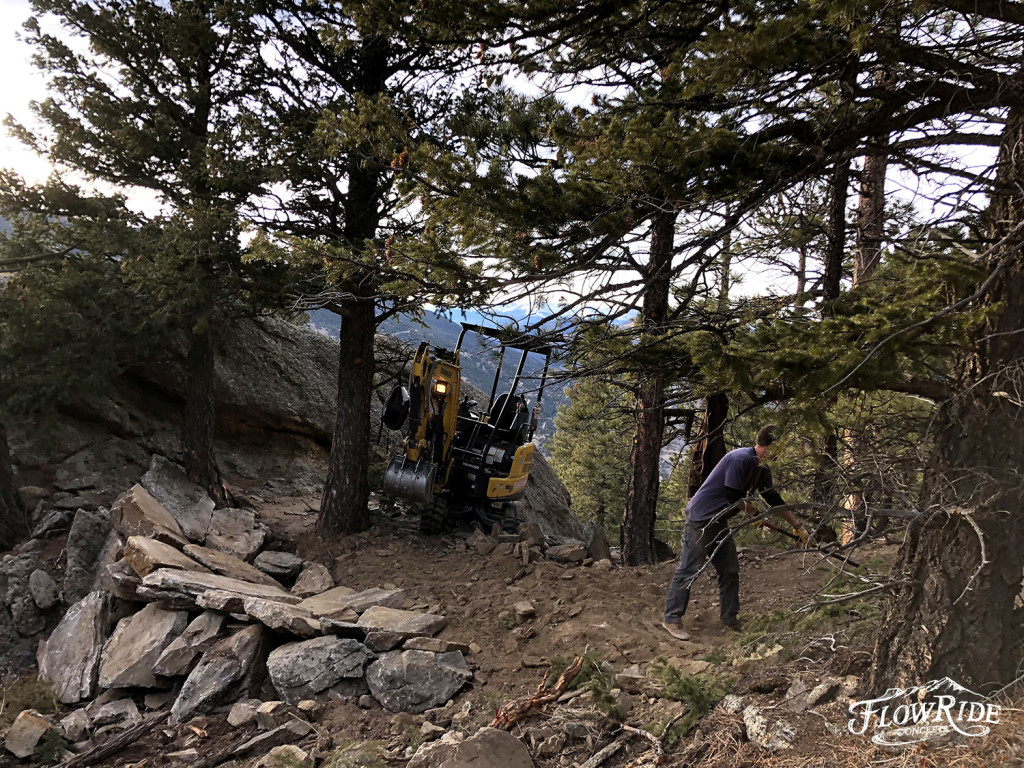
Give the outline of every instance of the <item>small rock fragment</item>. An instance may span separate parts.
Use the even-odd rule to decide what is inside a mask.
[[[259,700],[248,700],[235,703],[231,708],[228,714],[227,720],[228,724],[235,728],[243,727],[251,724],[257,722],[257,709],[260,704]]]
[[[296,745],[286,744],[274,748],[256,763],[255,768],[311,768],[314,764],[309,754]]]
[[[303,567],[291,590],[292,594],[305,598],[314,596],[328,591],[334,587],[334,581],[327,567],[319,563],[307,562]]]
[[[91,721],[84,709],[79,709],[70,713],[60,720],[60,727],[63,735],[66,740],[73,743],[85,739],[92,726]]]
[[[781,720],[772,721],[762,713],[760,709],[752,705],[749,705],[742,710],[742,715],[749,740],[754,742],[769,751],[777,751],[791,748],[796,732],[790,724]]]
[[[38,608],[45,611],[53,607],[59,601],[59,589],[56,583],[44,570],[36,569],[30,574],[28,584],[31,596]]]
[[[27,758],[33,755],[41,739],[53,726],[39,713],[32,709],[22,711],[17,717],[7,733],[5,740],[5,748],[19,758]]]

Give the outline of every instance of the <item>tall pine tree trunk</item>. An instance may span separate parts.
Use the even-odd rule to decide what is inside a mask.
[[[621,536],[623,562],[628,566],[655,563],[654,538],[656,508],[660,479],[660,458],[664,429],[665,386],[663,376],[656,371],[640,375],[636,406],[636,425],[630,459],[631,469],[628,482]],[[676,213],[670,208],[655,215],[652,227],[650,258],[646,273],[641,314],[641,343],[650,343],[663,331],[667,316],[671,282]]]
[[[25,511],[22,506],[21,499],[17,492],[10,456],[5,425],[0,421],[0,552],[11,549],[24,536],[28,533],[27,529]]]
[[[1015,249],[984,300],[986,306],[1001,308],[985,322],[976,347],[960,357],[956,368],[961,394],[943,405],[938,418],[934,455],[922,494],[924,505],[936,505],[951,514],[928,526],[912,526],[900,551],[893,573],[911,583],[900,587],[888,605],[875,648],[871,687],[876,692],[893,685],[921,682],[947,675],[975,690],[1016,679],[1024,652],[1024,609],[1019,605],[1024,567],[1024,531],[1019,504],[1024,487],[1019,470],[1024,449],[1024,411],[1011,393],[1019,392],[1024,352],[1019,336],[1024,324],[1024,257],[1019,236],[1005,247]],[[1024,221],[1024,110],[1014,106],[1008,115],[997,166],[997,188],[988,212],[996,241]],[[1008,252],[993,255],[993,265]]]
[[[218,507],[229,506],[216,461],[214,446],[215,423],[214,386],[214,332],[211,322],[206,322],[201,330],[193,330],[189,338],[185,393],[185,413],[182,440],[182,447],[186,472],[190,480],[205,489]]]
[[[350,300],[343,303],[340,337],[340,357],[336,422],[327,481],[321,503],[318,526],[322,533],[352,533],[364,530],[371,525],[368,506],[369,490],[367,475],[370,447],[370,415],[375,364],[374,347],[376,320],[374,303],[369,300]]]
[[[852,289],[861,288],[868,283],[880,262],[885,224],[885,182],[889,155],[882,149],[889,143],[886,136],[875,153],[865,156],[858,204],[857,247],[854,253]],[[845,503],[847,510],[863,513],[869,500],[865,495],[864,483],[870,471],[865,465],[868,446],[864,426],[848,425],[843,430],[843,455],[842,464],[846,471],[850,487]],[[862,520],[844,519],[842,543],[849,543],[865,530],[866,522]],[[853,420],[863,421],[861,414],[853,414]]]

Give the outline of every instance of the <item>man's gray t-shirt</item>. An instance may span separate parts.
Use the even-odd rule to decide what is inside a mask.
[[[726,488],[742,491],[745,496],[754,490],[763,491],[769,490],[773,483],[770,470],[765,466],[760,466],[754,447],[737,448],[727,453],[715,467],[705,481],[687,504],[685,511],[687,521],[698,522],[707,522],[731,504]]]

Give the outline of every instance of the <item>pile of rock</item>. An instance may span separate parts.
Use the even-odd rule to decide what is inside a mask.
[[[243,719],[248,705],[263,725],[280,716],[292,742],[301,735],[292,715],[328,700],[351,699],[366,707],[380,705],[391,711],[419,713],[446,703],[473,677],[465,658],[470,648],[433,637],[447,624],[444,615],[406,608],[406,593],[390,585],[359,591],[334,584],[328,569],[285,552],[263,551],[264,533],[250,513],[240,510],[215,510],[209,498],[174,465],[156,458],[146,480],[118,498],[108,517],[117,545],[98,584],[71,606],[38,651],[39,677],[51,683],[60,702],[79,707],[51,726],[35,713],[26,713],[15,733],[19,752],[32,748],[50,727],[80,747],[140,721],[144,710],[167,710],[171,726],[239,701],[231,716]],[[273,705],[247,701],[262,691],[275,693]],[[259,744],[268,750],[282,733]]]

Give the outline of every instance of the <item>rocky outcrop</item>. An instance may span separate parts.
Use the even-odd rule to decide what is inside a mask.
[[[33,573],[37,570],[38,560],[34,554],[25,552],[17,555],[9,555],[0,559],[0,597],[9,609],[13,626],[20,635],[31,636],[43,630],[45,626],[45,620],[40,608],[33,597],[30,585]]]

